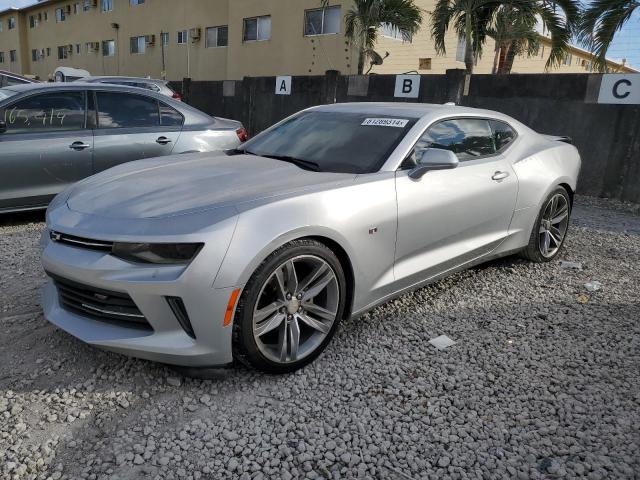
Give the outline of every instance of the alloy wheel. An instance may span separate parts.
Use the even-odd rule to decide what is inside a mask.
[[[253,313],[253,335],[257,346],[261,353],[271,361],[282,364],[296,362],[311,354],[319,347],[330,332],[336,319],[340,302],[340,291],[336,274],[326,261],[316,255],[301,255],[288,260],[276,268],[262,286]]]
[[[545,207],[540,221],[539,232],[539,249],[541,254],[546,258],[551,258],[558,252],[564,240],[568,228],[569,218],[569,204],[567,199],[564,195],[557,193],[548,201]]]

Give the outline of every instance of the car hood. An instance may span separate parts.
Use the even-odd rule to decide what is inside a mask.
[[[237,206],[242,203],[297,193],[305,191],[330,188],[336,184],[353,181],[355,175],[304,170],[290,163],[257,156],[216,154],[209,153],[150,159],[124,164],[89,178],[72,189],[67,200],[68,208],[73,211],[109,218],[153,218],[187,214],[222,207]]]

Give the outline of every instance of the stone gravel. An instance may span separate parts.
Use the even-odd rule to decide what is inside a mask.
[[[0,479],[219,479],[327,479],[350,478],[433,479],[437,478],[532,479],[552,478],[629,479],[640,478],[640,219],[636,206],[578,196],[571,232],[560,260],[579,263],[582,268],[563,268],[560,261],[542,265],[511,258],[491,262],[401,297],[357,319],[344,322],[326,352],[314,364],[289,376],[267,376],[239,367],[212,374],[208,379],[189,378],[164,366],[96,350],[46,323],[39,309],[39,290],[45,278],[39,264],[38,244],[43,214],[0,216]],[[439,351],[427,341],[444,334],[458,343]],[[600,289],[588,292],[585,283],[599,281]]]

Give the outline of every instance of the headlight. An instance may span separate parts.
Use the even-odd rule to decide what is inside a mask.
[[[187,264],[195,257],[202,247],[203,243],[163,244],[129,243],[114,243],[112,250],[113,255],[122,259],[134,262],[138,262],[157,264]]]

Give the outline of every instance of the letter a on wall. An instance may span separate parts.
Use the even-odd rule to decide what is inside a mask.
[[[393,96],[403,98],[418,98],[420,90],[420,82],[421,78],[420,75],[397,75],[396,77],[395,92]]]
[[[275,91],[276,95],[291,95],[292,91],[291,87],[292,83],[292,76],[278,76],[276,79],[276,84]]]

